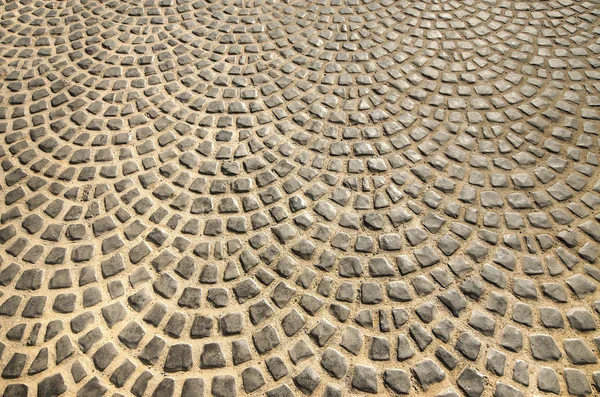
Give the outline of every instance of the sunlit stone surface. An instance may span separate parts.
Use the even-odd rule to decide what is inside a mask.
[[[108,396],[205,397],[265,396],[270,397],[389,395],[524,397],[538,395],[590,396],[600,394],[600,267],[600,147],[600,3],[596,0],[523,1],[217,0],[24,0],[0,2],[0,391],[4,397]]]

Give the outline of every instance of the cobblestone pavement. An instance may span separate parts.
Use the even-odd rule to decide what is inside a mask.
[[[0,2],[0,374],[0,391],[4,397],[197,396],[338,397],[370,394],[395,395],[522,397],[536,395],[588,396],[600,394],[600,259],[600,4],[599,0],[518,1],[224,0],[22,0]]]

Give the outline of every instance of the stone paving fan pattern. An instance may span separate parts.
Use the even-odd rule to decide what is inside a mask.
[[[414,395],[515,397],[536,395],[587,396],[600,394],[600,266],[600,145],[600,1],[530,1],[208,0],[23,0],[0,2],[0,371],[0,393],[6,397],[103,396],[174,397]]]

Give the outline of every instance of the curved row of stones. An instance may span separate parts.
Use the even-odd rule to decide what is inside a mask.
[[[2,169],[0,216],[0,391],[6,396],[112,395],[161,396],[313,395],[327,397],[368,394],[458,396],[590,395],[599,392],[600,238],[599,119],[600,13],[597,1],[519,2],[497,1],[189,1],[183,0],[43,2],[23,0],[1,5],[0,162]]]

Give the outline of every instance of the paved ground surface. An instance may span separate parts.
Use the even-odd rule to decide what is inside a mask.
[[[513,397],[551,394],[585,396],[600,393],[599,270],[600,4],[596,1],[371,1],[349,0],[295,1],[165,0],[115,1],[2,1],[0,21],[0,166],[0,371],[3,396],[257,396],[282,397],[308,395],[330,397],[367,394]]]

